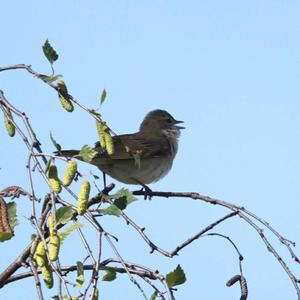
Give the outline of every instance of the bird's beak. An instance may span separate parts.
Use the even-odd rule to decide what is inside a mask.
[[[185,122],[183,121],[181,121],[175,120],[175,124],[180,124]],[[180,129],[185,129],[185,127],[179,126],[176,125],[177,128]]]

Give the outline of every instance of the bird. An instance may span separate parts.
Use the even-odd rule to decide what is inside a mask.
[[[171,168],[178,149],[178,141],[181,130],[185,128],[178,125],[184,121],[178,121],[169,113],[165,110],[157,109],[148,113],[143,120],[137,132],[130,134],[125,134],[112,136],[112,140],[114,145],[114,151],[111,156],[101,147],[99,142],[96,143],[94,149],[97,153],[89,163],[98,167],[101,171],[120,182],[127,184],[140,185],[147,189],[150,183],[156,182],[168,174]],[[57,152],[57,155],[65,157],[73,157],[82,161],[82,159],[79,155],[80,150],[64,150]]]

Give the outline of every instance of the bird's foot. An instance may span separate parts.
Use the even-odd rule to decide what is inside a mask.
[[[144,195],[144,200],[147,200],[147,197],[150,201],[152,197],[152,191],[148,186],[144,185],[141,190],[142,192],[143,190],[145,194]]]

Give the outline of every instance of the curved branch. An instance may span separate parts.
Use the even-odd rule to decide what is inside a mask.
[[[224,207],[232,211],[237,213],[241,218],[253,228],[255,229],[266,246],[267,250],[273,254],[273,255],[280,264],[290,279],[297,293],[299,300],[300,298],[300,293],[299,282],[295,276],[291,271],[287,264],[283,259],[278,253],[268,240],[263,233],[263,229],[260,228],[250,217],[257,221],[263,225],[268,229],[286,246],[292,257],[296,262],[299,262],[298,258],[291,250],[290,246],[291,242],[284,238],[272,227],[269,224],[269,223],[247,210],[243,207],[221,200],[202,195],[198,193],[194,192],[164,192],[150,191],[152,192],[147,191],[147,196],[156,196],[168,198],[170,197],[187,198],[203,201],[210,204],[217,205]],[[141,190],[139,191],[134,191],[132,194],[137,195],[145,196],[146,193]]]

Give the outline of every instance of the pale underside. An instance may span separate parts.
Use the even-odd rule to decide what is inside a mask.
[[[94,159],[92,164],[96,165],[100,170],[119,181],[128,184],[147,184],[158,181],[166,175],[171,170],[173,158],[169,156],[164,157],[141,158],[139,166],[133,159],[123,160],[116,160],[112,163],[103,163],[103,160],[99,159],[100,160]]]

